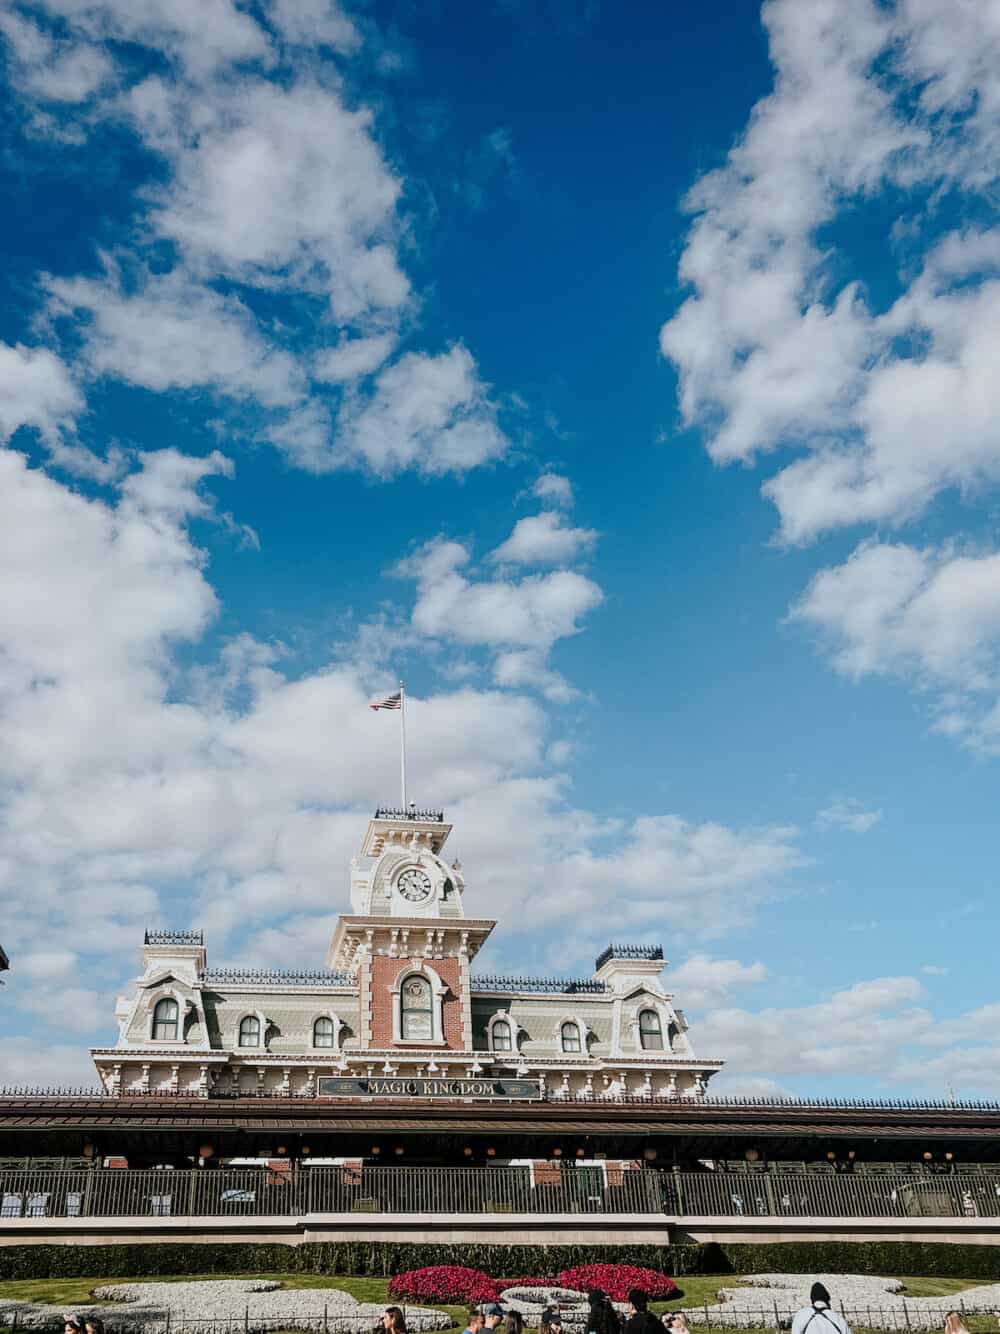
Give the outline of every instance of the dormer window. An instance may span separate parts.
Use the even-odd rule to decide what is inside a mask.
[[[492,1026],[492,1049],[496,1052],[509,1052],[513,1050],[512,1033],[510,1023],[506,1020],[496,1020]]]
[[[562,1052],[567,1053],[581,1053],[582,1049],[581,1033],[578,1024],[572,1021],[562,1023],[560,1031]]]
[[[238,1037],[238,1044],[240,1048],[255,1048],[260,1046],[260,1031],[261,1027],[259,1018],[253,1015],[248,1015],[243,1018],[240,1023]]]
[[[313,1048],[333,1048],[335,1044],[335,1028],[333,1019],[327,1016],[321,1016],[315,1020],[313,1027]]]
[[[152,1039],[160,1041],[176,1041],[178,1037],[179,1017],[179,1009],[178,1002],[172,998],[162,998],[156,1004],[153,1012]]]
[[[658,1051],[664,1050],[664,1045],[661,1021],[659,1014],[656,1010],[646,1008],[639,1013],[639,1033],[640,1045],[643,1050]]]
[[[401,989],[400,1033],[403,1040],[432,1040],[434,1035],[433,997],[430,980],[417,974],[406,978]]]

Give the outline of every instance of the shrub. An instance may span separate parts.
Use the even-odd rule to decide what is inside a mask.
[[[438,1265],[409,1271],[390,1279],[387,1292],[391,1298],[404,1301],[449,1304],[465,1304],[494,1301],[499,1299],[499,1287],[484,1271],[455,1265]]]
[[[594,1263],[577,1266],[564,1270],[556,1275],[557,1286],[584,1291],[601,1288],[614,1301],[626,1301],[629,1290],[635,1288],[642,1289],[650,1299],[669,1299],[677,1293],[677,1287],[672,1278],[659,1271],[628,1264]]]
[[[760,1272],[917,1275],[1000,1281],[1000,1247],[962,1242],[884,1241],[872,1237],[863,1242],[731,1243],[613,1246],[588,1244],[540,1246],[475,1243],[417,1243],[366,1241],[286,1243],[179,1243],[170,1241],[91,1245],[21,1244],[0,1246],[0,1280],[89,1277],[120,1278],[161,1275],[302,1273],[336,1275],[391,1276],[432,1262],[466,1266],[487,1273],[550,1276],[581,1262],[642,1265],[676,1275]]]

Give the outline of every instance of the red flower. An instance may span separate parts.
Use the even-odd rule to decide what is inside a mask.
[[[558,1286],[584,1291],[596,1288],[605,1291],[612,1300],[625,1302],[629,1290],[635,1288],[643,1290],[651,1300],[669,1299],[677,1290],[677,1286],[670,1277],[658,1271],[626,1264],[586,1264],[567,1269],[556,1275],[555,1281]]]
[[[388,1286],[388,1296],[403,1301],[449,1304],[467,1304],[499,1300],[499,1287],[485,1272],[459,1266],[431,1266],[401,1274],[391,1279]]]

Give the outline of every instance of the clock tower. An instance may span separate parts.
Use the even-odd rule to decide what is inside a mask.
[[[339,918],[327,955],[330,968],[348,970],[357,977],[361,1004],[357,1046],[390,1065],[393,1053],[412,1049],[473,1051],[469,964],[496,924],[492,920],[467,918],[464,903],[465,884],[459,861],[449,864],[441,854],[452,827],[444,822],[443,812],[410,808],[378,810],[369,824],[358,856],[351,861],[351,915]]]

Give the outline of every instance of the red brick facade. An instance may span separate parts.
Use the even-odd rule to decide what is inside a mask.
[[[371,961],[371,1048],[382,1049],[401,1045],[393,1041],[394,1024],[393,1007],[399,999],[392,989],[400,974],[415,967],[424,967],[437,973],[447,989],[443,1001],[443,1030],[446,1048],[459,1050],[463,1048],[461,1027],[460,964],[457,958],[427,960],[420,958],[405,959],[376,956]]]

